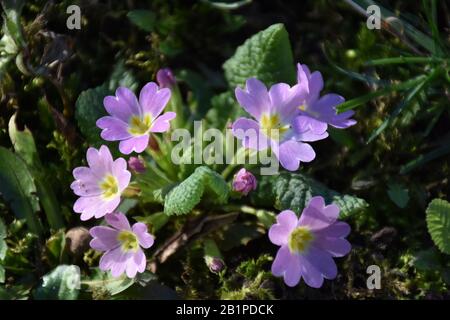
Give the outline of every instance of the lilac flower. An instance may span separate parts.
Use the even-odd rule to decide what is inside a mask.
[[[237,192],[241,193],[246,196],[249,192],[256,189],[257,185],[257,181],[255,177],[252,173],[248,171],[244,168],[241,168],[236,174],[234,177],[232,185],[232,189]]]
[[[340,209],[334,204],[326,206],[323,197],[317,196],[310,199],[308,206],[304,209],[300,218],[291,210],[282,211],[277,217],[277,223],[272,226],[269,231],[269,240],[280,247],[272,265],[272,273],[276,276],[283,276],[286,284],[291,287],[297,285],[302,277],[309,286],[316,288],[322,287],[323,279],[334,279],[337,274],[337,267],[332,257],[341,257],[349,253],[352,245],[344,238],[351,232],[348,223],[337,221]]]
[[[298,113],[298,107],[307,95],[302,85],[297,85],[291,88],[289,85],[282,83],[275,84],[268,91],[264,84],[255,78],[251,78],[246,81],[246,89],[236,88],[235,94],[238,101],[243,108],[256,120],[245,118],[240,118],[232,124],[233,135],[242,141],[244,147],[260,151],[271,148],[283,167],[289,170],[293,171],[297,170],[301,162],[311,162],[315,157],[315,153],[311,146],[301,141],[314,141],[326,138],[328,135],[325,131],[318,135],[314,134],[308,130],[304,130],[299,126],[298,130],[294,131],[292,127],[292,122]]]
[[[169,121],[176,117],[176,113],[172,112],[161,114],[170,98],[171,94],[170,89],[166,88],[159,89],[157,84],[150,82],[143,87],[138,100],[132,91],[124,87],[119,87],[116,91],[116,96],[106,96],[103,102],[106,110],[110,115],[100,118],[96,123],[98,127],[102,129],[101,136],[105,141],[120,141],[119,150],[124,154],[129,154],[134,151],[140,153],[145,150],[149,142],[149,136],[151,132],[166,132],[170,127]]]
[[[137,157],[130,157],[128,161],[128,165],[130,169],[136,173],[144,173],[146,170],[145,166],[144,161]]]
[[[176,80],[173,74],[171,69],[167,68],[163,68],[158,71],[156,76],[157,80],[158,83],[161,88],[171,88],[176,84]]]
[[[356,124],[356,120],[350,119],[354,113],[353,111],[347,111],[337,115],[336,106],[346,101],[342,96],[335,94],[326,94],[320,98],[320,92],[323,88],[324,83],[321,73],[317,71],[311,73],[306,65],[297,64],[297,77],[298,83],[307,94],[305,98],[298,107],[299,116],[295,120],[293,125],[294,129],[301,128],[300,130],[310,129],[315,134],[323,134],[327,129],[328,125],[338,128],[344,129]]]
[[[147,232],[147,226],[143,223],[136,223],[131,227],[126,217],[122,212],[108,214],[105,218],[106,222],[112,227],[106,226],[96,226],[91,229],[90,233],[93,238],[90,243],[91,248],[100,251],[105,252],[101,258],[99,265],[100,269],[104,271],[111,270],[112,276],[118,277],[125,272],[129,278],[134,278],[137,272],[142,273],[146,267],[146,258],[142,248],[147,249],[153,245],[154,241],[154,237]]]
[[[93,217],[98,218],[114,211],[119,204],[122,191],[127,187],[130,181],[131,174],[127,169],[127,163],[123,158],[113,159],[107,146],[101,146],[99,150],[90,147],[87,152],[87,160],[89,167],[78,167],[73,170],[73,175],[76,180],[71,185],[71,189],[80,197],[75,203],[73,208],[75,212],[81,213],[81,220],[87,220]]]

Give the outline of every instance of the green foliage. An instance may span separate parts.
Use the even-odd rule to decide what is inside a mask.
[[[399,208],[405,208],[407,205],[409,201],[409,192],[407,188],[406,188],[402,185],[398,183],[390,183],[388,186],[388,191],[387,191],[390,198]]]
[[[295,81],[295,70],[291,47],[288,34],[283,24],[275,24],[256,34],[247,40],[236,51],[233,57],[226,61],[223,66],[225,72],[225,76],[231,88],[238,86],[242,86],[249,77],[255,77],[268,85],[278,82],[283,82],[291,84]]]
[[[204,165],[196,169],[192,175],[175,187],[166,195],[164,203],[164,212],[168,215],[181,215],[189,213],[201,201],[204,194],[208,195],[207,199],[214,204],[224,204],[228,199],[230,190],[228,185],[222,177],[214,171]]]
[[[273,206],[279,210],[291,209],[298,214],[300,214],[309,201],[311,197],[320,195],[324,197],[327,203],[335,203],[340,209],[340,218],[347,218],[361,211],[368,206],[365,200],[349,195],[342,195],[334,191],[329,189],[320,183],[309,177],[303,174],[282,173],[276,176],[260,176],[258,179],[258,189],[252,195],[251,201],[256,205]]]
[[[131,22],[144,31],[148,32],[152,32],[154,30],[156,19],[155,15],[152,11],[146,10],[132,10],[134,11],[130,11],[127,15]]]
[[[124,273],[122,276],[116,278],[112,277],[110,273],[102,271],[98,268],[94,268],[92,275],[88,279],[81,281],[81,285],[87,287],[86,290],[92,292],[94,296],[102,296],[102,295],[106,298],[120,293],[132,286],[135,281],[136,280],[128,278]]]
[[[16,154],[20,156],[27,165],[35,181],[37,189],[37,194],[44,210],[51,228],[56,230],[64,226],[61,213],[61,209],[51,185],[47,183],[48,179],[48,175],[40,160],[36,147],[34,138],[30,130],[26,127],[22,132],[18,129],[15,122],[16,118],[16,114],[10,119],[9,126],[9,132],[10,138],[15,150]]]
[[[244,116],[245,112],[243,108],[239,106],[232,92],[225,92],[215,96],[211,100],[211,107],[206,115],[206,119],[209,125],[213,128],[221,129],[225,129],[227,125],[233,121],[241,116]]]
[[[97,87],[88,89],[82,92],[77,98],[75,106],[75,117],[81,132],[89,144],[93,146],[98,147],[105,142],[101,139],[100,134],[101,130],[96,125],[96,121],[100,118],[107,115],[106,111],[103,104],[104,97],[108,95],[112,95],[119,86],[123,86],[127,87],[131,90],[136,90],[137,86],[137,83],[132,73],[126,69],[123,61],[119,60],[119,61],[114,68],[109,80]]]
[[[429,232],[434,242],[439,249],[446,254],[450,254],[450,204],[448,201],[440,199],[435,199],[431,201],[426,211],[426,219]]]
[[[60,265],[42,278],[42,285],[35,290],[34,294],[34,298],[38,300],[73,300],[77,299],[79,293],[80,277],[80,270],[78,266],[72,265]]]
[[[88,142],[95,147],[99,147],[103,142],[101,139],[100,134],[101,130],[96,126],[96,122],[100,117],[107,115],[103,105],[103,98],[108,95],[111,91],[104,85],[98,87],[84,91],[80,94],[76,102],[75,111],[75,117],[81,132]]]
[[[5,279],[5,270],[2,264],[2,262],[6,255],[7,249],[7,245],[4,239],[6,238],[6,227],[1,219],[0,220],[0,283],[3,283]]]
[[[154,203],[164,203],[164,198],[167,193],[173,186],[174,182],[169,179],[164,172],[159,169],[154,162],[149,162],[146,167],[146,171],[136,176],[136,183],[140,190],[140,195],[143,202]]]
[[[36,186],[33,180],[33,178],[24,161],[6,148],[0,146],[0,192],[5,200],[10,203],[12,209],[18,218],[25,218],[27,222],[29,229],[36,234],[40,235],[42,231],[42,227],[37,215],[39,208],[39,202],[36,196]]]

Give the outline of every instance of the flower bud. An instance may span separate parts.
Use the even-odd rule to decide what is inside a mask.
[[[252,173],[248,171],[244,168],[241,168],[234,177],[232,185],[233,190],[242,194],[246,196],[249,192],[256,189],[257,185],[257,181],[255,177]]]
[[[128,161],[128,165],[131,170],[137,173],[144,173],[146,169],[145,170],[145,165],[143,161],[137,157],[130,157]]]
[[[224,269],[225,265],[224,261],[222,259],[214,257],[214,258],[211,259],[209,264],[208,265],[209,268],[211,272],[216,273],[218,273]]]
[[[176,80],[170,68],[163,68],[158,71],[156,76],[157,80],[158,83],[161,88],[171,88],[176,84]]]

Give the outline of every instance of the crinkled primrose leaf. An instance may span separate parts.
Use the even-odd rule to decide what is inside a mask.
[[[319,195],[325,198],[326,203],[335,203],[340,209],[340,218],[346,218],[359,212],[368,206],[366,200],[349,195],[342,195],[335,191],[328,188],[319,182],[303,174],[298,174],[281,173],[280,175],[274,176],[262,176],[258,177],[258,189],[251,194],[251,202],[260,206],[274,207],[279,210],[291,209],[295,212],[301,212],[307,204],[311,197]]]
[[[450,204],[448,201],[440,199],[434,199],[429,205],[426,211],[426,219],[429,232],[434,242],[439,249],[446,254],[450,254]]]
[[[231,88],[242,86],[248,78],[255,77],[267,85],[271,85],[277,82],[293,83],[295,80],[295,70],[292,52],[288,34],[283,24],[275,24],[256,34],[247,40],[236,51],[233,57],[226,61],[223,67],[225,71],[225,76]]]
[[[205,199],[209,202],[216,204],[225,204],[228,198],[230,190],[225,180],[218,174],[216,172],[205,166],[200,166],[189,177],[171,190],[165,198],[164,211],[167,215],[181,215],[189,213],[201,200],[205,193],[209,196]]]

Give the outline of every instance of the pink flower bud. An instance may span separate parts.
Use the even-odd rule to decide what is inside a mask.
[[[252,173],[248,171],[244,168],[241,168],[234,177],[232,185],[233,190],[237,192],[241,193],[246,196],[249,192],[256,189],[257,185],[257,181],[255,177]]]
[[[157,80],[158,83],[161,88],[169,88],[173,87],[176,83],[176,80],[170,68],[163,68],[158,71],[156,76]]]
[[[146,169],[145,170],[145,165],[143,161],[137,157],[130,157],[128,161],[128,165],[131,170],[137,173],[144,173]]]

